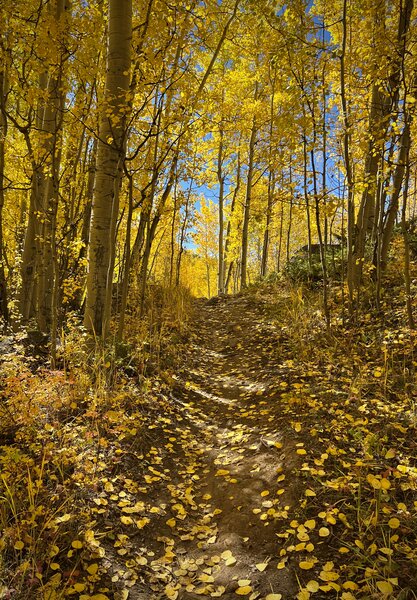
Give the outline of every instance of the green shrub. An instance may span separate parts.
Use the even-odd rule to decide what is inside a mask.
[[[308,251],[302,250],[295,254],[286,265],[283,271],[284,276],[290,281],[295,282],[315,283],[320,282],[323,278],[323,274],[320,256],[318,252],[313,252],[310,265]],[[326,260],[328,276],[329,279],[340,279],[343,272],[342,253],[341,248],[329,248],[326,252]]]

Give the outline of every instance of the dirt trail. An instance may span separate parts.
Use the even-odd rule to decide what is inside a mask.
[[[271,407],[271,397],[276,397],[276,390],[270,388],[268,374],[279,366],[271,361],[271,343],[278,343],[279,335],[274,326],[266,321],[261,305],[251,302],[246,298],[237,298],[201,307],[196,324],[198,334],[192,349],[194,368],[188,375],[191,386],[187,395],[198,408],[210,434],[205,442],[203,460],[209,470],[202,479],[201,488],[210,494],[212,507],[223,510],[216,518],[217,540],[210,550],[218,554],[230,549],[237,563],[222,570],[222,581],[228,591],[222,597],[236,597],[234,591],[240,579],[251,581],[250,585],[261,597],[273,592],[292,598],[296,583],[288,579],[288,573],[277,569],[280,545],[274,525],[275,519],[293,500],[281,486],[279,481],[297,460],[293,445],[286,442],[274,419],[275,405]],[[261,572],[256,566],[266,563],[267,567]],[[183,598],[195,598],[192,594],[184,593]]]
[[[285,517],[294,500],[295,488],[282,483],[299,461],[292,441],[285,439],[276,424],[278,390],[270,384],[271,374],[277,375],[279,346],[283,342],[281,334],[267,319],[261,304],[240,297],[199,304],[196,310],[194,332],[183,361],[185,367],[177,375],[171,400],[177,405],[180,416],[175,424],[167,420],[166,434],[171,464],[165,483],[170,494],[165,494],[163,484],[160,491],[165,516],[149,524],[147,546],[141,550],[153,558],[149,574],[141,578],[143,583],[151,583],[151,590],[135,596],[132,588],[131,597],[189,600],[205,597],[264,599],[269,593],[282,594],[282,598],[294,598],[299,588],[287,569],[279,569],[281,541],[277,536],[277,521]],[[155,545],[149,544],[149,534],[154,535]],[[161,554],[161,542],[165,553]]]

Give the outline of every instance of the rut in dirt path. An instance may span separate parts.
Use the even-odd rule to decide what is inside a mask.
[[[284,439],[277,425],[276,388],[270,385],[271,374],[276,375],[278,367],[278,350],[271,355],[271,349],[282,342],[280,333],[266,318],[259,303],[251,303],[249,298],[237,298],[200,305],[196,311],[195,334],[185,362],[187,366],[174,390],[174,396],[194,431],[194,439],[190,441],[187,451],[195,460],[191,469],[194,473],[194,502],[199,506],[207,506],[201,518],[208,526],[208,536],[202,541],[192,535],[187,539],[190,524],[186,518],[180,526],[182,561],[178,572],[186,574],[184,584],[177,588],[179,600],[209,597],[237,598],[236,593],[247,598],[264,598],[271,593],[281,593],[283,598],[294,598],[298,587],[286,570],[277,569],[281,544],[275,525],[277,519],[285,517],[293,501],[293,490],[284,489],[282,482],[298,461],[293,442]],[[190,584],[188,566],[200,573]]]

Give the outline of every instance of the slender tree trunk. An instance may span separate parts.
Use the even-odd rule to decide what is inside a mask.
[[[278,250],[277,257],[277,273],[279,273],[280,272],[281,264],[282,246],[283,242],[283,235],[284,213],[284,204],[282,201],[281,204],[280,225],[279,232]]]
[[[255,117],[253,119],[249,144],[248,168],[247,173],[247,180],[243,222],[242,235],[241,269],[241,289],[245,289],[247,286],[247,271],[248,249],[249,224],[250,216],[252,193],[254,162],[255,145],[257,134],[257,129]],[[258,95],[255,91],[255,97]]]
[[[38,316],[38,291],[40,275],[43,271],[43,222],[45,215],[45,176],[43,163],[50,152],[50,143],[51,136],[47,133],[43,138],[39,148],[39,156],[35,156],[35,151],[32,145],[30,133],[26,129],[23,133],[31,163],[32,173],[30,199],[27,224],[24,241],[21,264],[21,286],[19,296],[19,306],[23,322],[27,322],[30,318]],[[44,70],[39,76],[39,87],[43,94],[38,101],[35,113],[35,122],[37,130],[42,132],[44,127],[44,117],[46,109],[46,102],[45,98],[48,92],[48,74]]]
[[[177,212],[180,213],[180,206],[177,205],[178,199],[177,180],[174,185],[173,200],[173,212],[171,221],[170,242],[170,258],[169,281],[169,286],[173,286],[172,285],[174,278],[175,247],[175,243],[177,224]]]
[[[309,269],[311,273],[312,267],[312,238],[311,223],[310,206],[310,202],[308,188],[308,164],[307,141],[307,137],[305,133],[303,135],[303,186],[305,203],[306,213],[307,227],[308,249],[308,255]],[[303,105],[303,111],[305,115],[305,109]]]
[[[129,90],[129,75],[131,63],[132,7],[132,0],[109,0],[107,59],[107,67],[105,87],[104,109],[100,124],[100,136],[98,144],[96,173],[89,250],[89,267],[87,279],[87,294],[84,319],[84,324],[89,331],[105,339],[108,333],[111,308],[111,293],[106,293],[107,289],[112,286],[115,249],[115,233],[118,210],[119,191],[121,178],[121,171],[125,154],[125,147],[127,94]]]
[[[410,267],[410,253],[409,240],[406,215],[407,207],[407,199],[409,186],[410,172],[410,164],[409,157],[410,143],[408,146],[408,152],[406,158],[406,167],[403,191],[403,201],[401,215],[401,227],[403,236],[404,248],[404,275],[405,291],[406,305],[409,328],[411,329],[415,329],[415,322],[413,314]]]
[[[54,109],[48,112],[52,122],[44,128],[50,130],[52,144],[51,151],[51,170],[46,179],[44,192],[45,196],[43,203],[44,209],[44,216],[42,238],[43,251],[41,264],[42,268],[38,273],[39,278],[38,287],[38,326],[41,331],[49,331],[53,319],[52,308],[54,288],[54,276],[55,268],[54,261],[56,237],[56,219],[58,210],[59,192],[59,174],[61,158],[60,137],[59,133],[61,128],[63,109],[63,98],[61,94],[61,98],[54,98]],[[59,80],[53,83],[54,87],[62,86]]]
[[[287,230],[286,241],[286,258],[287,264],[290,260],[290,256],[291,236],[292,229],[293,209],[293,201],[292,178],[292,165],[290,160],[289,173],[289,184],[290,192],[289,213],[288,226]]]
[[[144,312],[145,304],[145,297],[146,287],[148,275],[148,270],[150,257],[154,234],[156,231],[156,227],[159,222],[159,218],[155,216],[152,221],[147,223],[146,230],[146,234],[144,242],[143,252],[140,273],[140,316],[143,316]]]
[[[268,270],[268,260],[270,241],[270,234],[272,218],[272,213],[274,200],[275,188],[275,177],[274,173],[270,170],[268,178],[268,196],[267,201],[266,222],[263,240],[262,254],[261,259],[261,277],[266,277]]]
[[[229,264],[227,271],[227,274],[225,284],[225,293],[227,294],[228,292],[231,279],[233,272],[234,265],[234,261],[232,260]]]
[[[382,157],[381,168],[379,175],[377,195],[375,227],[373,234],[374,249],[373,264],[375,268],[376,290],[376,304],[378,311],[380,308],[382,285],[381,253],[385,211],[384,211],[386,196],[386,186],[383,177],[384,159]]]
[[[388,93],[382,91],[381,81],[375,82],[373,86],[371,108],[369,122],[369,145],[365,167],[365,176],[366,188],[363,194],[358,214],[355,234],[353,258],[353,270],[354,286],[358,289],[361,283],[365,253],[365,247],[369,232],[372,233],[375,214],[375,199],[377,187],[377,174],[382,155],[383,143],[386,137],[389,126],[398,103],[402,66],[406,50],[406,44],[413,5],[413,0],[404,0],[404,4],[401,4],[396,45],[394,52],[395,56],[389,77],[387,79]],[[384,31],[385,24],[385,2],[375,9],[375,21],[378,32]],[[384,11],[381,17],[381,5]]]
[[[224,294],[225,265],[224,260],[224,188],[225,178],[223,172],[223,138],[224,134],[223,129],[223,124],[221,122],[219,132],[219,141],[217,161],[217,177],[219,185],[218,210],[219,220],[218,252],[218,294]]]
[[[192,186],[192,181],[191,179],[186,199],[185,210],[184,218],[181,225],[180,233],[179,246],[176,267],[176,272],[175,285],[178,287],[180,283],[181,267],[184,250],[184,246],[188,224],[189,218],[191,196]]]
[[[355,287],[354,280],[354,254],[353,256],[354,244],[355,212],[353,178],[350,154],[351,135],[350,126],[351,128],[346,95],[346,84],[345,63],[347,39],[347,0],[343,0],[343,7],[342,28],[343,26],[342,49],[340,59],[340,75],[341,99],[343,118],[343,155],[346,174],[347,188],[347,240],[348,244],[347,255],[347,275],[349,306],[349,313],[353,314],[354,292]]]
[[[162,216],[162,212],[164,208],[176,179],[179,154],[179,146],[177,146],[177,150],[172,162],[167,182],[155,213],[151,221],[149,220],[146,227],[146,236],[144,242],[144,247],[140,272],[140,314],[143,316],[148,269],[152,246],[156,233],[158,225]]]
[[[375,84],[372,93],[371,110],[369,122],[369,127],[371,138],[368,145],[369,146],[365,165],[365,177],[366,187],[363,193],[356,224],[354,244],[354,267],[353,271],[355,288],[359,287],[362,275],[363,261],[365,254],[365,247],[368,234],[373,231],[376,207],[377,175],[382,153],[374,148],[381,142],[372,133],[376,131],[380,132],[382,117],[381,108],[386,100],[379,89],[379,84]]]
[[[274,77],[271,81],[272,90],[271,93],[269,117],[270,121],[269,126],[269,147],[268,166],[269,170],[268,179],[268,192],[266,218],[266,222],[263,241],[263,245],[261,261],[261,268],[260,273],[262,278],[267,275],[269,249],[270,243],[270,232],[275,190],[275,181],[276,181],[273,163],[273,136],[275,94],[275,73]]]
[[[327,250],[328,242],[328,218],[326,209],[327,199],[327,159],[328,161],[327,152],[327,101],[326,78],[325,79],[327,65],[325,61],[323,65],[322,78],[323,88],[322,103],[323,107],[322,112],[322,198],[324,210],[324,225],[323,242],[325,250]],[[325,26],[323,22],[323,34],[324,36]],[[324,45],[324,38],[323,43]]]
[[[320,255],[323,278],[323,307],[327,326],[330,327],[330,315],[328,301],[328,286],[327,261],[325,247],[322,230],[319,199],[318,195],[317,174],[315,163],[314,148],[311,151],[311,161],[313,176],[313,182],[315,206],[316,226],[320,249]]]
[[[132,249],[131,256],[131,270],[132,270],[140,265],[140,258],[142,253],[145,236],[146,227],[150,219],[150,212],[147,206],[142,206],[142,210],[140,214],[138,227],[136,233]]]
[[[211,289],[210,274],[210,270],[209,259],[207,255],[206,258],[206,272],[207,286],[208,298],[212,297],[211,296]]]
[[[382,237],[380,262],[381,266],[381,271],[384,272],[387,266],[388,252],[398,211],[400,194],[409,155],[410,139],[410,123],[408,119],[405,125],[401,137],[398,160],[393,179],[393,188],[387,213]]]
[[[97,141],[95,138],[93,144],[88,162],[87,173],[87,180],[85,190],[85,204],[82,215],[81,238],[82,244],[78,256],[75,261],[74,270],[80,273],[79,283],[80,287],[75,296],[75,305],[81,309],[83,305],[83,299],[85,295],[86,276],[83,261],[88,254],[89,238],[90,225],[91,221],[92,204],[95,176],[95,171],[97,152]]]
[[[241,180],[241,167],[240,152],[239,150],[237,156],[236,179],[236,183],[234,188],[230,210],[229,221],[228,219],[224,253],[225,257],[225,272],[226,270],[226,261],[228,260],[231,240],[232,224],[232,217],[233,217],[236,205],[236,201],[240,190]],[[228,268],[227,269],[227,273],[225,285],[225,291],[227,294],[230,281],[231,274],[232,270],[233,260],[231,260]]]
[[[5,252],[3,232],[3,211],[5,195],[5,180],[4,176],[5,164],[5,145],[7,133],[6,102],[8,90],[7,75],[5,66],[0,69],[0,315],[3,319],[6,326],[9,320],[8,301],[7,288],[5,272]]]
[[[89,161],[88,168],[85,204],[83,216],[81,235],[82,246],[80,252],[79,258],[81,259],[88,254],[89,236],[91,220],[92,204],[94,190],[95,174],[97,155],[97,139],[94,140]]]
[[[123,339],[127,302],[129,287],[131,256],[131,234],[133,211],[133,175],[129,173],[128,198],[128,211],[126,227],[125,254],[121,294],[121,298],[118,329],[116,338],[117,342],[121,343]]]
[[[40,331],[51,332],[51,356],[54,363],[57,320],[57,293],[58,263],[56,255],[56,224],[59,199],[60,183],[60,168],[62,149],[62,127],[64,111],[64,67],[68,56],[66,48],[66,39],[69,34],[68,22],[70,10],[70,0],[55,0],[47,5],[59,33],[59,39],[54,40],[57,45],[57,51],[54,63],[49,66],[46,76],[47,80],[45,87],[46,97],[43,111],[42,130],[44,134],[43,146],[44,166],[42,174],[41,185],[38,190],[41,195],[39,202],[42,207],[41,237],[39,251],[39,261],[37,265],[37,321]]]

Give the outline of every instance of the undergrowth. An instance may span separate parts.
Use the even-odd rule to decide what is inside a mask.
[[[147,431],[160,411],[167,413],[172,409],[164,405],[163,384],[158,375],[177,361],[177,343],[184,336],[186,317],[190,312],[190,298],[186,291],[151,287],[147,297],[147,312],[141,319],[134,312],[128,316],[128,336],[125,344],[109,344],[92,350],[77,316],[70,316],[61,335],[58,351],[58,369],[54,371],[27,355],[24,345],[13,339],[11,351],[3,356],[0,362],[1,397],[0,406],[0,531],[0,598],[53,600],[66,597],[105,599],[106,587],[97,575],[98,563],[106,554],[94,530],[101,503],[95,497],[101,488],[111,486],[106,475],[117,472],[120,456],[137,445],[150,443]],[[116,587],[114,598],[125,597]]]
[[[281,568],[288,567],[294,556],[299,555],[299,599],[304,600],[324,592],[335,598],[395,598],[403,600],[416,598],[417,582],[416,522],[417,512],[417,470],[415,438],[417,427],[416,395],[417,333],[407,327],[401,281],[397,276],[390,279],[390,299],[384,299],[382,312],[372,305],[354,321],[342,314],[337,302],[337,290],[333,297],[331,330],[326,329],[319,293],[307,291],[301,286],[290,286],[286,291],[276,290],[270,314],[280,326],[292,358],[285,363],[290,374],[286,382],[276,383],[280,394],[281,425],[290,424],[304,462],[296,472],[305,482],[306,492],[297,509],[288,511],[287,520],[278,536],[283,540]]]
[[[112,346],[93,353],[80,340],[83,334],[76,321],[68,326],[60,347],[60,370],[53,371],[30,361],[19,344],[1,360],[0,447],[0,528],[3,533],[0,543],[0,598],[56,600],[64,597],[125,600],[136,579],[116,576],[106,562],[114,551],[121,557],[131,542],[115,522],[130,523],[141,531],[150,521],[142,506],[129,513],[111,513],[109,498],[123,511],[123,489],[133,490],[137,485],[126,471],[129,458],[142,468],[135,476],[150,485],[161,479],[161,472],[146,458],[159,453],[153,427],[176,415],[165,373],[175,373],[186,338],[186,315],[191,314],[188,294],[154,288],[148,297],[146,317],[127,315],[129,337],[122,349]],[[352,324],[341,312],[336,289],[333,297],[331,330],[326,329],[319,293],[296,286],[268,286],[250,292],[267,306],[266,317],[280,328],[286,378],[278,377],[275,383],[280,426],[293,437],[302,463],[294,475],[304,482],[305,491],[298,505],[276,516],[278,568],[297,568],[300,600],[311,598],[414,598],[417,585],[417,470],[415,438],[417,425],[416,396],[417,335],[406,326],[400,293],[382,315],[371,308]]]

